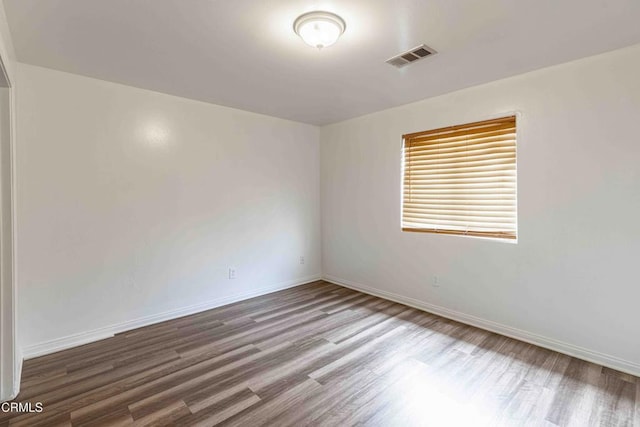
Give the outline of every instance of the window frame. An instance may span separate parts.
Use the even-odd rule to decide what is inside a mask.
[[[519,235],[519,223],[518,219],[519,207],[519,189],[518,169],[519,149],[522,144],[522,140],[521,123],[522,115],[520,111],[510,111],[475,120],[460,124],[436,127],[431,127],[427,130],[408,133],[402,135],[401,141],[400,210],[400,227],[402,232],[436,234],[468,237],[489,240],[493,240],[508,243],[518,243]],[[405,148],[407,139],[418,136],[424,135],[430,132],[445,131],[452,131],[458,129],[463,129],[474,125],[501,119],[505,119],[513,117],[515,122],[515,145],[514,149],[515,155],[514,169],[515,173],[514,204],[514,232],[490,232],[467,230],[451,230],[451,229],[404,227],[405,168],[405,159],[406,161]]]

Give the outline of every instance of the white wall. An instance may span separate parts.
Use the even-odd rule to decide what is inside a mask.
[[[640,142],[637,135],[640,110],[640,45],[480,86],[324,127],[321,131],[321,184],[324,274],[328,279],[392,296],[498,330],[640,374],[640,324],[638,314],[640,287],[638,264],[640,253]],[[480,120],[519,110],[518,171],[519,242],[515,244],[483,239],[404,232],[400,231],[401,134]],[[438,275],[441,287],[432,287],[432,278]]]
[[[27,65],[19,64],[19,145],[17,153],[18,203],[17,209],[19,241],[18,256],[21,343],[27,356],[79,343],[129,327],[221,303],[241,297],[308,281],[320,277],[319,129],[311,126]],[[237,279],[228,280],[228,267],[237,268]]]

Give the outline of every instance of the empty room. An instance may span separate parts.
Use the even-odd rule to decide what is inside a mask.
[[[0,426],[436,426],[617,426],[640,427],[640,253],[640,3],[636,0],[505,1],[501,0],[0,0]]]

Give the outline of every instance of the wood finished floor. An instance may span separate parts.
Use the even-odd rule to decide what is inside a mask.
[[[640,426],[640,380],[632,376],[397,304],[323,282],[317,282],[135,330],[87,345],[26,361],[23,368],[22,389],[17,402],[43,402],[45,411],[39,414],[0,415],[0,425],[69,425],[286,426],[316,425],[331,426],[480,426],[484,425],[579,426]]]

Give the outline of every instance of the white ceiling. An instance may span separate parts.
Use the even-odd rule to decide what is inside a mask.
[[[19,61],[120,83],[313,124],[330,123],[520,73],[633,44],[640,43],[640,0],[625,0],[247,0],[3,0]],[[316,9],[332,11],[345,19],[348,28],[337,44],[320,52],[307,46],[292,32],[292,23],[299,14]],[[440,53],[400,70],[384,63],[387,58],[422,43],[435,48]]]

